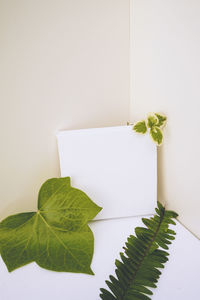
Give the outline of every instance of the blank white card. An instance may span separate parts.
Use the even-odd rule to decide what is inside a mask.
[[[136,133],[132,130],[132,126],[119,126],[115,127],[110,127],[86,129],[62,131],[57,134],[61,173],[62,177],[71,176],[71,182],[73,187],[83,190],[94,202],[104,209],[97,215],[96,219],[102,219],[143,215],[154,213],[157,199],[157,158],[156,147],[148,135],[141,135]]]

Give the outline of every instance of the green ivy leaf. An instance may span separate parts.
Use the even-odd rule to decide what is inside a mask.
[[[46,181],[42,186],[39,192],[38,203],[38,212],[30,212],[13,215],[3,220],[0,224],[0,251],[3,259],[9,271],[13,270],[34,261],[43,268],[55,271],[93,274],[90,267],[93,255],[94,241],[93,233],[87,224],[89,220],[91,220],[103,209],[98,206],[83,192],[70,186],[70,177],[65,178],[53,178]]]
[[[161,145],[163,140],[163,136],[162,132],[158,127],[154,126],[155,127],[152,127],[150,131],[150,135],[155,143],[159,146]]]
[[[145,120],[141,121],[137,123],[133,126],[133,130],[134,130],[138,133],[145,134],[147,131],[147,127],[145,121],[143,121]]]
[[[158,119],[154,116],[153,115],[149,115],[147,119],[147,125],[149,129],[150,127],[150,129],[158,123]]]
[[[162,127],[166,124],[166,120],[167,120],[166,116],[156,113],[155,114],[158,120],[158,122],[156,126],[158,127]]]

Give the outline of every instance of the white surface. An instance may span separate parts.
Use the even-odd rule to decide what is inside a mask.
[[[132,23],[132,39],[133,43],[132,56],[132,77],[131,122],[136,121],[145,116],[150,111],[160,111],[164,113],[168,116],[168,123],[164,133],[164,145],[158,151],[158,198],[166,202],[169,208],[178,212],[180,221],[192,231],[200,237],[200,203],[199,199],[200,191],[199,177],[200,163],[200,140],[199,136],[200,128],[199,116],[200,110],[200,90],[199,86],[200,74],[200,0],[133,0]]]
[[[137,134],[132,130],[132,126],[122,126],[118,127],[113,127],[66,131],[58,133],[58,146],[60,159],[61,173],[62,177],[71,176],[73,186],[82,190],[96,203],[104,209],[97,215],[96,219],[114,218],[119,217],[149,214],[153,213],[156,205],[157,181],[157,161],[156,146],[149,137]]]
[[[90,226],[94,233],[95,237],[95,251],[92,266],[95,276],[67,273],[58,273],[44,270],[40,268],[34,263],[31,264],[9,273],[0,258],[0,282],[1,300],[33,300],[37,299],[60,300],[66,299],[75,300],[79,299],[88,300],[99,300],[99,288],[106,287],[105,282],[109,275],[114,273],[115,268],[114,263],[115,259],[119,258],[119,254],[128,236],[134,232],[134,227],[142,225],[140,216],[125,219],[98,221],[92,222]],[[199,279],[200,275],[200,261],[199,257],[200,249],[200,242],[181,225],[178,223],[176,227],[172,226],[177,233],[176,239],[170,247],[170,257],[164,269],[158,283],[158,287],[154,292],[152,300],[180,300],[199,299],[200,291]]]
[[[4,218],[12,213],[36,209],[38,191],[43,182],[49,178],[60,176],[55,132],[59,130],[81,128],[123,125],[128,121],[130,100],[129,93],[129,0],[0,0],[0,139],[1,143],[0,152],[0,179],[2,183],[0,189],[0,219]]]

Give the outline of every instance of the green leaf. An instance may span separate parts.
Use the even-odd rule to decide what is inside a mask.
[[[161,129],[159,129],[159,128],[155,126],[156,127],[152,127],[150,131],[150,135],[155,143],[159,146],[162,144],[163,139],[163,135]]]
[[[39,192],[38,201],[38,212],[30,212],[13,215],[3,220],[0,224],[0,251],[3,259],[9,271],[13,270],[34,261],[40,266],[46,269],[62,272],[71,272],[93,274],[90,267],[93,255],[94,241],[93,234],[87,223],[95,217],[101,209],[83,192],[70,186],[70,177],[64,178],[55,178],[47,180],[42,186]]]
[[[144,120],[139,122],[134,125],[133,130],[134,130],[139,133],[145,134],[147,131],[148,130],[153,140],[158,146],[162,144],[163,138],[163,134],[161,130],[165,125],[167,120],[166,116],[162,115],[158,113],[153,113],[155,114],[148,115],[146,122]]]
[[[134,130],[138,133],[145,134],[147,131],[147,127],[145,121],[143,121],[145,120],[138,122],[133,126],[133,130]]]
[[[158,127],[164,127],[166,123],[167,117],[163,115],[156,113],[155,114],[155,115],[158,119],[158,123],[155,125]]]
[[[158,119],[153,115],[149,115],[147,119],[147,127],[150,128],[150,129],[158,123]]]
[[[156,209],[156,214],[148,219],[144,217],[142,220],[146,227],[136,227],[135,232],[136,236],[131,235],[128,238],[124,248],[125,252],[120,254],[121,260],[115,260],[116,269],[115,272],[116,276],[110,276],[106,283],[110,290],[100,289],[100,298],[104,300],[123,300],[128,299],[132,300],[141,299],[150,300],[149,295],[152,295],[152,291],[148,288],[155,288],[161,273],[160,269],[164,268],[164,264],[168,261],[168,252],[161,250],[160,248],[168,249],[168,245],[174,238],[174,231],[169,229],[169,225],[173,222],[172,218],[176,218],[177,214],[171,211],[166,211],[164,207],[158,201],[158,206]]]

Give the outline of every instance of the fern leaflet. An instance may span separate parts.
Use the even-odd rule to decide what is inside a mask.
[[[175,212],[166,210],[158,201],[158,206],[156,209],[156,213],[153,217],[147,218],[143,218],[142,220],[146,227],[136,227],[135,232],[136,236],[130,235],[124,247],[124,253],[120,253],[121,260],[115,260],[116,270],[115,269],[116,277],[110,276],[106,283],[110,290],[100,289],[101,292],[100,297],[104,300],[151,300],[148,295],[153,295],[151,288],[155,288],[161,273],[160,268],[164,268],[164,264],[168,259],[168,252],[160,249],[161,248],[167,250],[171,241],[175,239],[174,235],[177,234],[172,230],[168,228],[170,224],[176,225],[173,219],[178,216]]]

